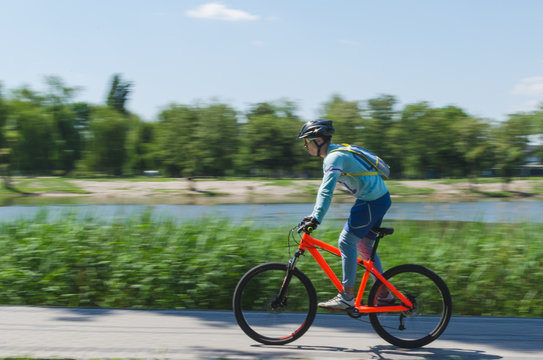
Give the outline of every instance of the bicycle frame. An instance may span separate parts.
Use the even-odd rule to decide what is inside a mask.
[[[374,268],[373,255],[377,247],[379,238],[374,245],[374,252],[368,261],[358,258],[358,264],[365,268],[361,283],[356,296],[354,307],[361,313],[397,312],[408,311],[413,308],[413,303],[405,296],[400,292]],[[297,258],[307,250],[313,257],[335,286],[341,292],[343,289],[343,285],[328,264],[319,251],[321,249],[337,256],[341,256],[339,249],[331,245],[312,237],[308,234],[304,233],[295,255],[290,264],[294,268]],[[402,301],[402,305],[382,306],[371,306],[362,304],[362,300],[369,277],[371,274],[375,275],[388,289]]]

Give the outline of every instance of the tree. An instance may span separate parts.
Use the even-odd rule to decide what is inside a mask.
[[[3,184],[6,189],[12,188],[11,182],[10,169],[10,160],[11,148],[6,135],[7,128],[6,127],[7,118],[8,114],[7,107],[4,100],[3,87],[2,83],[0,81],[0,172],[3,180]]]
[[[48,86],[48,90],[43,97],[44,110],[52,115],[56,128],[55,137],[57,156],[57,162],[55,168],[66,174],[73,170],[77,161],[81,158],[83,147],[83,139],[82,134],[78,128],[78,115],[71,106],[71,102],[78,89],[74,88],[66,87],[63,81],[57,77],[47,77],[46,82]]]
[[[295,140],[302,124],[295,114],[294,104],[289,102],[283,102],[276,105],[268,103],[261,103],[254,107],[247,115],[248,121],[244,126],[241,152],[244,156],[245,169],[249,170],[252,174],[275,176],[280,176],[286,172],[297,172],[304,171],[304,167],[298,165],[306,163],[302,161],[303,151],[302,143]],[[262,113],[261,109],[269,110]]]
[[[346,101],[339,95],[333,95],[331,99],[323,105],[323,117],[332,121],[335,128],[334,139],[338,139],[339,142],[344,143],[355,144],[361,140],[360,134],[362,130],[363,123],[362,118],[362,110],[361,110],[359,101]]]
[[[221,176],[234,171],[233,166],[233,161],[238,149],[238,131],[237,115],[236,111],[227,105],[216,103],[197,109],[197,124],[195,137],[190,145],[189,151],[190,157],[185,170],[188,175],[208,175]]]
[[[125,168],[128,173],[141,174],[146,170],[155,169],[156,163],[153,144],[155,128],[156,124],[143,122],[138,118],[134,118],[127,136],[127,159]]]
[[[433,108],[426,101],[408,105],[404,108],[398,121],[389,132],[389,145],[394,158],[391,163],[398,164],[401,176],[424,178],[431,177],[456,176],[461,175],[464,167],[454,146],[454,139],[452,135],[452,126],[458,119],[467,116],[457,107]],[[397,170],[393,170],[393,174],[398,174]]]
[[[543,162],[543,101],[539,106],[539,110],[537,110],[532,113],[533,121],[533,132],[534,138],[539,139],[539,145],[536,145],[533,155],[539,158],[540,163]]]
[[[4,100],[3,87],[3,85],[0,81],[0,149],[5,147],[5,136],[4,132],[5,132],[4,126],[5,126],[8,114],[7,111],[7,107]]]
[[[115,74],[112,79],[110,90],[108,94],[106,105],[111,108],[123,114],[127,114],[128,112],[126,109],[126,103],[131,90],[132,84],[128,82],[122,80],[120,74]]]
[[[463,173],[473,179],[480,175],[483,170],[493,165],[494,160],[490,138],[491,134],[491,129],[489,124],[478,118],[467,116],[459,117],[452,127],[452,136],[454,140],[455,153],[462,157],[465,167]]]
[[[186,168],[187,172],[192,172],[196,165],[194,163],[198,161],[199,157],[191,159],[197,149],[193,149],[195,146],[196,131],[198,123],[198,116],[197,111],[185,105],[172,104],[158,115],[158,121],[155,128],[154,147],[154,157],[157,159],[158,165],[167,176],[180,177]]]
[[[494,131],[495,145],[495,151],[497,163],[497,167],[504,180],[504,189],[506,189],[506,185],[517,172],[526,154],[527,145],[529,141],[528,136],[532,134],[534,130],[533,126],[533,117],[529,114],[520,113],[518,114],[511,114],[507,120],[499,125]]]
[[[13,168],[26,173],[50,173],[58,171],[65,174],[72,170],[75,166],[76,161],[80,158],[83,145],[81,136],[76,126],[76,113],[72,111],[71,102],[78,88],[67,87],[59,77],[49,76],[44,79],[47,87],[45,92],[41,93],[26,87],[19,88],[12,91],[10,100],[5,103],[11,114],[9,121],[4,127],[6,134],[10,134],[11,144],[10,159]]]
[[[266,115],[275,115],[276,111],[276,109],[271,103],[265,102],[260,102],[250,106],[250,110],[248,111],[246,115],[249,119],[252,117]]]
[[[90,118],[91,106],[87,103],[81,102],[71,104],[70,108],[74,112],[75,116],[75,126],[80,133],[83,138],[88,130]]]
[[[9,132],[12,132],[12,147],[11,158],[12,168],[17,171],[32,174],[50,174],[55,167],[57,157],[55,136],[56,130],[54,119],[52,115],[46,112],[38,104],[17,99],[9,102],[10,110],[10,117],[8,125]]]
[[[126,142],[127,136],[130,126],[131,119],[124,116],[111,108],[97,106],[92,108],[90,120],[89,133],[89,137],[84,157],[84,162],[91,171],[103,172],[114,175],[122,175],[127,156],[126,147]]]
[[[155,147],[155,156],[163,171],[170,176],[220,176],[234,172],[234,159],[238,151],[238,145],[239,127],[237,123],[237,112],[227,105],[215,103],[210,105],[195,107],[173,104],[159,114],[159,120],[156,126]]]
[[[39,102],[44,106],[49,107],[61,107],[66,105],[70,103],[73,99],[75,95],[80,89],[77,87],[67,87],[62,79],[56,76],[45,76],[45,82],[47,86],[47,89],[46,93],[38,97],[43,100]]]
[[[391,168],[391,175],[399,174],[401,167],[401,160],[392,153],[391,136],[394,127],[398,121],[398,111],[394,108],[397,102],[396,98],[391,95],[383,95],[367,100],[367,109],[364,109],[363,126],[360,137],[361,137],[360,145],[369,149],[387,161],[388,164]]]

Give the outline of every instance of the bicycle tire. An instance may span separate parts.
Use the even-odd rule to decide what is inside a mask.
[[[233,297],[233,308],[236,320],[243,331],[251,338],[260,343],[268,345],[281,345],[289,343],[301,337],[309,328],[312,324],[317,312],[317,297],[315,289],[309,278],[300,269],[294,268],[292,279],[288,286],[286,303],[282,306],[273,307],[272,304],[280,290],[288,267],[287,263],[273,262],[259,265],[248,271],[240,280],[235,289]]]
[[[371,324],[375,331],[386,341],[396,346],[404,348],[416,348],[424,346],[437,339],[445,330],[449,322],[452,312],[452,301],[449,289],[446,284],[436,273],[425,267],[413,264],[406,264],[393,267],[382,275],[397,289],[414,303],[414,308],[406,312],[374,313],[369,315]],[[369,303],[376,306],[378,295],[384,287],[381,281],[377,281],[370,290]],[[400,304],[399,300],[395,298],[395,303]]]

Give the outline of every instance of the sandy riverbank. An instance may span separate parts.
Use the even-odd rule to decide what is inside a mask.
[[[312,202],[321,180],[296,180],[280,185],[273,181],[251,180],[237,180],[233,181],[211,180],[190,181],[183,178],[170,181],[135,181],[117,180],[103,181],[81,180],[71,180],[69,182],[89,193],[81,196],[108,201],[129,201],[179,203],[265,203]],[[394,181],[389,183],[392,196],[398,200],[431,201],[465,201],[485,199],[501,196],[505,189],[509,198],[528,198],[543,199],[543,194],[537,190],[541,188],[543,180],[516,180],[506,185],[502,183],[493,183],[471,184],[467,182],[447,183],[436,181]],[[336,201],[351,201],[350,197],[339,186],[336,192]],[[44,196],[52,196],[56,194],[49,193]]]

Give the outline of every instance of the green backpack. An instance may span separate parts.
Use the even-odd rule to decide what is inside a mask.
[[[388,179],[390,174],[390,168],[387,163],[378,156],[369,150],[355,145],[343,144],[342,143],[342,147],[337,149],[332,150],[329,152],[342,151],[349,152],[354,154],[363,160],[373,168],[377,171],[362,172],[360,173],[342,173],[342,175],[351,176],[363,176],[380,175],[383,179]]]

